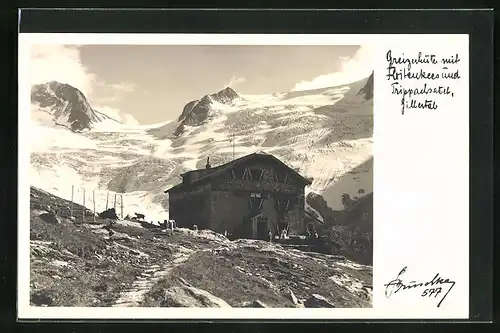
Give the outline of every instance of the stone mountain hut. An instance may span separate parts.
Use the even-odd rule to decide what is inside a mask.
[[[191,227],[195,224],[201,229],[209,229],[221,233],[227,232],[237,238],[268,239],[268,234],[270,230],[274,235],[278,235],[284,229],[288,229],[289,234],[303,233],[305,229],[304,220],[304,196],[305,186],[310,185],[312,181],[305,178],[275,157],[265,153],[255,153],[234,160],[228,163],[212,168],[207,157],[207,164],[205,169],[195,170],[182,174],[183,182],[164,192],[169,194],[169,214],[179,227]]]

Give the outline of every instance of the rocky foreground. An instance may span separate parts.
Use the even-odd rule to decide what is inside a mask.
[[[372,267],[357,264],[342,257],[310,252],[305,252],[268,242],[244,239],[232,241],[221,235],[208,230],[194,231],[185,229],[163,230],[156,228],[145,228],[136,222],[119,220],[109,227],[109,220],[87,217],[85,222],[82,217],[70,219],[70,202],[31,187],[31,258],[31,304],[39,306],[89,306],[96,307],[127,306],[168,307],[370,307],[372,294]],[[74,210],[82,211],[83,207],[74,206]]]

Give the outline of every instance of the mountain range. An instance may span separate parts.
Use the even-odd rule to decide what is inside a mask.
[[[308,200],[306,208],[323,218],[327,211],[344,209],[345,198],[360,198],[372,193],[373,80],[373,74],[366,79],[341,86],[311,90],[253,95],[239,93],[230,88],[203,96],[198,100],[187,103],[177,118],[159,124],[136,126],[125,125],[94,109],[81,91],[70,85],[54,81],[33,86],[31,93],[31,124],[32,135],[30,181],[32,185],[67,199],[73,195],[75,201],[82,205],[85,187],[85,205],[92,210],[94,200],[97,212],[115,204],[120,208],[123,199],[124,215],[144,211],[148,220],[161,221],[168,218],[168,199],[163,191],[181,182],[181,173],[197,168],[203,168],[208,156],[213,167],[236,158],[257,151],[264,151],[277,157],[305,176],[313,179],[312,185],[306,189],[310,198],[322,197],[322,201]]]

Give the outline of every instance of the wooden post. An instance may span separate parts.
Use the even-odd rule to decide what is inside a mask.
[[[85,220],[85,209],[86,211],[85,202],[85,198],[86,194],[85,192],[85,188],[83,188],[83,208],[82,217],[84,222]]]
[[[108,208],[108,204],[109,194],[109,190],[107,193],[106,204],[106,209],[105,207],[106,211]]]
[[[120,194],[121,204],[121,217],[123,220],[123,196],[124,195]]]
[[[97,221],[96,220],[96,216],[95,201],[95,193],[94,189],[92,193],[93,195],[93,214],[94,212],[93,217],[93,222]]]
[[[116,201],[117,195],[115,192],[114,199],[114,204],[115,214],[116,212]]]
[[[70,216],[71,218],[73,217],[74,201],[74,185],[72,185],[71,200]]]

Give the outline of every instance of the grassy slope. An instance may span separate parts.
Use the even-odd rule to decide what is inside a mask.
[[[72,221],[63,217],[60,224],[48,224],[39,218],[39,209],[59,207],[58,211],[60,215],[69,216],[63,208],[68,206],[69,202],[40,190],[32,188],[30,232],[31,246],[31,294],[33,303],[57,306],[106,306],[112,304],[124,288],[134,280],[136,276],[156,258],[168,258],[172,251],[161,242],[153,242],[154,234],[150,231],[139,226],[133,227],[118,225],[113,226],[115,233],[111,238],[106,230],[101,227],[107,223],[99,218],[96,225],[84,224],[81,216]],[[139,255],[120,245],[139,250],[150,256]],[[75,205],[75,211],[82,211],[83,206]],[[93,220],[87,216],[87,221]]]

